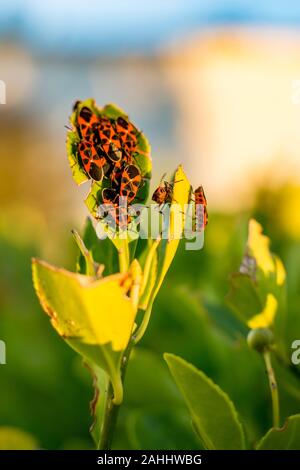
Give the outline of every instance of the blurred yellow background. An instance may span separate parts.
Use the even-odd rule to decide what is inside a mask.
[[[152,45],[138,48],[139,38],[132,30],[124,39],[127,48],[118,50],[118,44],[111,48],[98,38],[99,52],[89,50],[89,40],[76,51],[54,28],[51,46],[44,45],[37,49],[31,42],[9,35],[3,39],[0,48],[0,79],[6,83],[6,104],[0,106],[1,175],[0,192],[2,215],[8,210],[17,211],[19,220],[29,209],[31,216],[43,221],[49,231],[68,220],[79,224],[86,211],[82,200],[87,188],[77,189],[71,178],[65,151],[65,135],[72,104],[78,98],[94,97],[99,105],[113,102],[124,108],[150,139],[154,166],[154,187],[164,171],[171,172],[178,163],[183,163],[193,185],[204,184],[211,209],[229,210],[252,207],[257,186],[268,185],[275,188],[289,181],[298,186],[300,177],[300,105],[299,101],[300,59],[300,34],[288,26],[249,24],[214,24],[196,27],[192,24],[189,31],[187,18],[186,30],[172,33],[160,43],[154,36]],[[28,9],[42,16],[48,13],[54,17],[60,11],[55,1],[53,8],[36,8],[37,2],[28,2]],[[30,41],[37,41],[42,26],[37,26]],[[75,8],[80,15],[79,4],[75,3]],[[82,30],[79,35],[84,41],[84,35]]]

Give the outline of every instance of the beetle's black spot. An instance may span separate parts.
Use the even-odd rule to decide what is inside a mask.
[[[92,112],[89,108],[85,107],[83,107],[80,111],[79,113],[80,117],[86,121],[86,122],[90,122],[92,116]]]
[[[102,168],[99,168],[96,164],[92,162],[91,165],[91,167],[89,173],[90,177],[96,181],[101,181],[103,177],[103,173]]]

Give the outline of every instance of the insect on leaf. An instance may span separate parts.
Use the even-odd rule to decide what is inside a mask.
[[[190,184],[181,165],[180,165],[175,172],[173,180],[174,182],[172,201],[170,209],[170,223],[168,229],[168,237],[161,240],[157,250],[157,265],[156,272],[157,272],[155,285],[152,291],[151,298],[149,302],[153,302],[159,290],[171,264],[175,255],[180,242],[182,232],[184,225],[184,216],[183,214],[186,204],[188,204],[191,188]]]

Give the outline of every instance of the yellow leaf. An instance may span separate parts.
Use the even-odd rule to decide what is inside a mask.
[[[170,221],[167,234],[167,238],[160,238],[153,242],[148,257],[148,263],[146,262],[144,274],[144,279],[151,283],[151,292],[144,288],[146,284],[142,282],[142,296],[140,300],[140,307],[146,310],[141,324],[138,330],[135,334],[135,341],[138,342],[144,334],[150,319],[153,303],[176,253],[184,228],[184,213],[185,205],[189,202],[191,187],[181,165],[175,171],[173,182],[173,192],[172,201],[170,209]]]
[[[161,244],[161,250],[159,254],[159,261],[161,268],[158,282],[156,286],[156,291],[157,293],[169,268],[176,253],[184,225],[184,217],[183,213],[186,205],[189,201],[191,187],[181,165],[177,169],[174,176],[174,184],[172,202],[170,212],[170,219],[169,236],[168,240],[162,242],[166,242]]]
[[[245,255],[242,262],[239,273],[231,277],[231,282],[232,286],[230,292],[227,297],[227,301],[230,306],[246,323],[251,328],[272,328],[275,334],[278,348],[287,319],[286,312],[286,285],[285,287],[286,274],[284,266],[280,258],[270,251],[270,241],[268,237],[263,234],[262,226],[256,220],[252,219],[249,223],[249,231]]]
[[[286,272],[283,264],[281,260],[281,259],[276,256],[275,255],[274,262],[275,262],[276,276],[277,285],[281,286],[284,285],[286,278]]]
[[[36,291],[42,306],[49,315],[53,326],[69,345],[84,357],[106,370],[110,376],[114,385],[116,401],[122,400],[122,388],[119,370],[122,354],[129,342],[133,328],[136,312],[126,292],[130,279],[127,274],[117,274],[98,280],[54,267],[42,261],[33,260],[33,278]]]
[[[250,256],[254,256],[256,260],[257,265],[266,275],[270,273],[274,272],[274,263],[273,258],[270,251],[269,245],[270,243],[269,238],[262,234],[263,230],[261,225],[255,220],[251,219],[249,223],[249,230],[247,246]]]
[[[249,328],[253,329],[260,328],[266,328],[270,327],[273,323],[276,314],[278,303],[276,299],[273,294],[268,294],[266,299],[266,303],[264,308],[262,312],[252,317],[247,323],[249,327]]]

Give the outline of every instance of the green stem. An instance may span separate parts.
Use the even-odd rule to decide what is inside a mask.
[[[142,338],[148,326],[151,316],[152,309],[156,293],[157,293],[157,288],[151,295],[148,304],[141,323],[134,335],[134,341],[136,345]],[[145,264],[140,291],[142,296],[146,288],[147,283],[149,282],[149,278],[151,266],[153,261],[154,255],[161,241],[161,237],[158,237],[153,243],[151,247]]]
[[[129,255],[128,240],[126,239],[120,239],[121,243],[119,249],[118,248],[119,264],[120,272],[123,273],[124,273],[128,271],[129,263]]]
[[[98,446],[98,450],[111,450],[112,443],[117,421],[120,408],[121,405],[115,405],[113,399],[114,399],[113,388],[110,380],[108,387],[105,407],[105,411],[101,433],[100,441]],[[134,345],[132,338],[125,351],[122,359],[121,374],[122,383],[124,384],[125,377],[130,354]]]
[[[120,406],[122,404],[114,404],[114,395],[111,380],[108,387],[105,406],[105,410],[100,440],[98,448],[100,450],[110,450],[117,422]],[[138,307],[139,295],[141,284],[141,271],[138,262],[132,262],[132,272],[133,280],[130,294],[130,298],[135,312],[137,312]],[[121,380],[120,385],[124,384],[127,367],[132,349],[134,345],[134,338],[132,336],[123,355],[120,371]],[[125,241],[128,248],[127,240]]]
[[[130,262],[130,256],[129,243],[128,239],[126,239],[124,245],[125,252],[128,266],[129,266]]]
[[[275,428],[279,428],[280,426],[280,422],[279,401],[278,388],[273,368],[271,362],[271,358],[270,353],[271,352],[267,351],[263,353],[266,369],[268,376],[272,402],[273,420],[273,427]]]
[[[135,260],[134,260],[131,265],[132,283],[132,285],[130,293],[130,297],[136,316],[136,314],[138,310],[141,285],[142,277],[142,272],[139,263]]]
[[[148,282],[151,268],[155,253],[158,247],[161,240],[159,236],[152,244],[148,254],[144,268],[144,270],[141,287],[141,296],[142,296],[144,292]]]
[[[108,387],[105,406],[105,412],[101,431],[101,435],[99,444],[97,448],[99,450],[110,450],[112,442],[114,431],[117,421],[118,414],[120,406],[114,405],[113,400],[113,388],[110,380]]]
[[[146,310],[142,321],[138,329],[134,335],[134,341],[136,345],[142,338],[148,326],[151,316],[153,301],[150,301]]]

